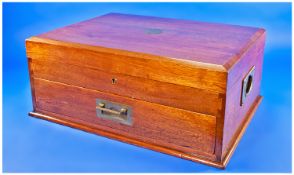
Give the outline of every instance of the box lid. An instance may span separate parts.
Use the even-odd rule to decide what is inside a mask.
[[[212,64],[219,68],[223,68],[227,70],[239,59],[241,54],[260,36],[264,33],[263,29],[233,25],[211,23],[192,21],[133,15],[111,13],[102,16],[54,30],[44,34],[39,35],[38,37],[60,41],[69,42],[101,47],[110,48],[155,55],[166,57],[173,59],[181,59],[205,64],[202,65]]]

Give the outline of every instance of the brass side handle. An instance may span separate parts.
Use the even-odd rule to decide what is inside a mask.
[[[253,66],[245,76],[243,79],[242,83],[241,96],[241,101],[240,105],[243,106],[244,102],[245,104],[246,99],[250,94],[253,88],[254,81],[255,77],[254,79],[255,70],[255,66]]]

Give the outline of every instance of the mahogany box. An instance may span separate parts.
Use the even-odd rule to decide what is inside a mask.
[[[32,92],[33,108],[32,116],[125,142],[182,158],[221,168],[225,168],[261,100],[260,89],[265,38],[265,30],[258,28],[184,20],[180,20],[132,15],[111,13],[35,36],[26,40],[26,47]]]

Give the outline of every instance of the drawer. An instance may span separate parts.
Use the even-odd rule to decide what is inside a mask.
[[[78,123],[105,131],[117,134],[147,143],[158,145],[189,154],[194,154],[206,156],[210,156],[214,155],[216,131],[216,116],[207,115],[148,102],[98,91],[46,80],[38,78],[32,78],[34,92],[36,112],[45,113],[53,113],[62,118]],[[97,99],[103,99],[120,104],[126,105],[132,108],[131,120],[131,124],[124,124],[116,121],[98,117],[96,108]]]

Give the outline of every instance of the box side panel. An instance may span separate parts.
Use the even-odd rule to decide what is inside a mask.
[[[55,114],[63,119],[108,132],[118,134],[129,138],[179,151],[191,155],[203,157],[207,159],[214,160],[215,129],[216,121],[214,116],[200,114],[188,111],[133,99],[83,88],[50,81],[37,78],[34,78],[34,83],[36,98],[36,112],[46,115]],[[96,99],[103,99],[132,107],[132,125],[127,125],[110,120],[97,117],[96,104]]]
[[[222,155],[223,159],[234,144],[238,135],[239,135],[244,123],[247,119],[247,115],[257,102],[260,98],[260,87],[262,72],[263,54],[264,50],[265,36],[265,32],[249,49],[242,57],[234,66],[229,72],[228,79],[228,85],[226,99],[226,105],[224,125],[223,136],[223,140]],[[247,94],[242,103],[241,101],[242,97],[242,93]],[[248,78],[252,74],[251,84]],[[248,81],[246,82],[246,76]]]
[[[34,73],[33,75],[34,71],[32,69],[33,65],[32,60],[29,58],[27,58],[28,62],[28,66],[30,79],[31,92],[32,98],[33,111],[35,111],[36,107],[35,101],[36,101],[35,97],[34,82],[33,83],[34,79]]]

